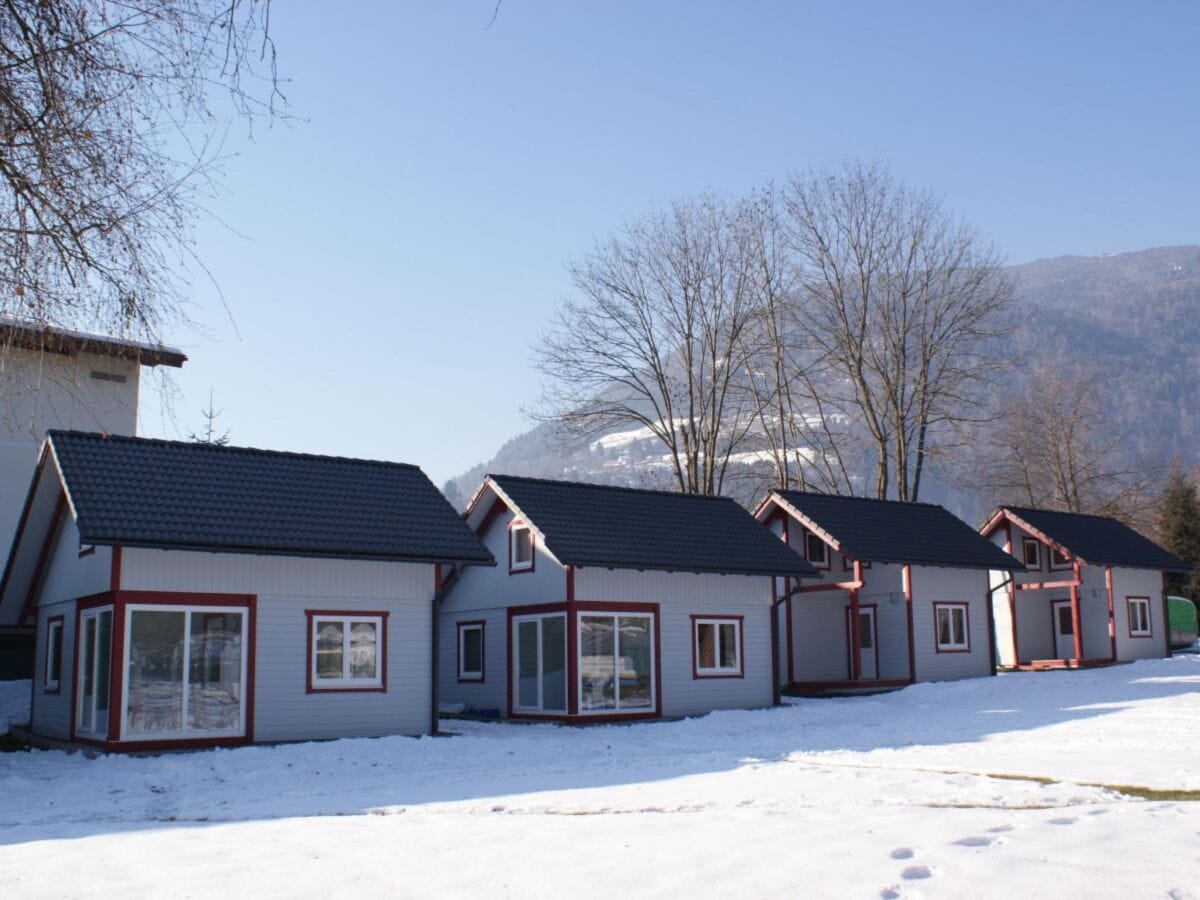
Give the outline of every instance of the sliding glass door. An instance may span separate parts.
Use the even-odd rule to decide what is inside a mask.
[[[543,713],[566,713],[566,617],[562,612],[548,615],[517,616],[513,620],[513,711]]]
[[[653,617],[648,614],[580,613],[579,618],[579,714],[600,714],[620,712],[652,712],[655,706]]]
[[[76,732],[81,736],[96,739],[107,737],[109,715],[112,629],[113,611],[111,606],[83,611],[80,617],[79,658],[77,672]]]
[[[246,658],[247,612],[245,608],[132,605],[126,608],[125,696],[122,738],[128,740],[160,740],[243,736],[246,731]]]

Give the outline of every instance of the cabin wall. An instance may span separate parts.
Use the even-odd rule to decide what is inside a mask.
[[[250,594],[257,595],[254,737],[259,741],[291,740],[426,733],[430,726],[432,601],[435,590],[434,565],[153,550],[126,547],[122,555],[122,589],[131,590]],[[336,610],[350,612],[387,611],[387,692],[307,692],[308,640],[306,610]]]
[[[61,525],[38,597],[38,605],[50,605],[106,591],[111,588],[112,558],[112,547],[97,546],[92,553],[80,557],[79,531],[74,519],[67,515]]]
[[[940,681],[987,675],[992,673],[988,612],[986,598],[988,576],[986,570],[942,567],[914,566],[911,570],[911,587],[913,598],[913,623],[917,681]],[[937,647],[935,605],[940,602],[966,603],[969,651],[939,651]]]
[[[76,645],[76,605],[73,600],[50,604],[40,604],[37,610],[36,642],[34,647],[33,696],[31,728],[35,734],[60,740],[68,740],[70,736],[71,701],[74,684],[73,680]],[[60,685],[57,690],[46,692],[47,621],[54,616],[63,616],[63,643]]]
[[[1163,657],[1167,655],[1168,623],[1164,621],[1163,586],[1162,572],[1156,570],[1125,568],[1113,568],[1114,592],[1114,615],[1118,659],[1122,661]],[[1148,597],[1150,601],[1150,613],[1151,635],[1147,637],[1132,637],[1129,632],[1128,597]]]
[[[701,715],[714,709],[768,707],[773,701],[770,626],[771,578],[763,576],[724,575],[610,570],[585,568],[576,571],[575,597],[577,601],[658,603],[659,615],[663,716]],[[739,678],[696,678],[693,671],[693,615],[742,616],[743,675]]]

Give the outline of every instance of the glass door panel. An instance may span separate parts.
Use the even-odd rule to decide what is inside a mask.
[[[618,658],[620,666],[618,685],[618,702],[621,709],[640,710],[650,709],[653,705],[652,688],[652,653],[650,635],[650,618],[643,616],[619,618],[619,635]]]
[[[188,693],[188,728],[201,731],[227,731],[239,729],[241,723],[241,673],[242,669],[241,614],[222,612],[191,612]]]
[[[102,738],[107,736],[111,666],[112,609],[89,610],[81,614],[80,656],[78,669],[76,730],[91,737]]]
[[[565,614],[523,617],[514,620],[513,651],[513,662],[515,685],[514,709],[543,712],[566,712],[566,641]]]
[[[539,620],[533,619],[518,622],[516,643],[517,667],[517,707],[529,709],[537,709],[541,708],[539,685],[539,635],[540,627]]]
[[[541,619],[542,680],[542,706],[544,710],[565,712],[567,680],[566,665],[566,633],[565,616],[552,616]]]

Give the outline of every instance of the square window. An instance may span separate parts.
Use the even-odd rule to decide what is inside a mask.
[[[309,691],[332,690],[385,690],[386,648],[386,613],[321,613],[309,611],[310,630]]]
[[[1130,637],[1151,637],[1150,602],[1148,598],[1127,597],[1129,631]]]
[[[458,627],[458,680],[462,682],[475,681],[482,682],[484,678],[484,622],[459,622]]]
[[[510,572],[533,570],[534,565],[534,543],[533,534],[530,528],[524,525],[515,525],[510,530]]]
[[[1041,570],[1041,562],[1041,546],[1040,542],[1032,538],[1022,538],[1023,556],[1023,562],[1027,569]]]
[[[1071,560],[1063,553],[1058,548],[1051,546],[1049,550],[1050,566],[1051,570],[1058,570],[1071,568],[1072,564]]]
[[[938,652],[968,652],[970,648],[969,643],[968,610],[967,604],[949,603],[934,603],[936,648]]]
[[[740,677],[743,673],[742,666],[741,637],[742,617],[693,617],[695,670],[694,677]]]
[[[824,541],[817,535],[811,532],[806,532],[805,537],[806,558],[817,567],[828,567],[828,547]]]

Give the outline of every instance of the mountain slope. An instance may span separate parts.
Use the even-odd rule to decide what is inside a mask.
[[[1025,369],[1046,360],[1089,370],[1100,386],[1111,425],[1130,452],[1162,459],[1177,454],[1189,462],[1200,462],[1200,403],[1200,246],[1180,246],[1095,257],[1068,256],[1036,261],[1007,268],[1014,282],[1021,323],[1014,337],[1018,360],[1006,389],[1019,390]],[[445,489],[452,502],[463,507],[486,471],[655,487],[672,487],[671,475],[656,441],[635,429],[617,432],[576,450],[559,447],[550,426],[540,425],[508,441],[490,460],[449,481]],[[980,499],[935,481],[922,498],[944,503],[969,521],[979,516]]]

